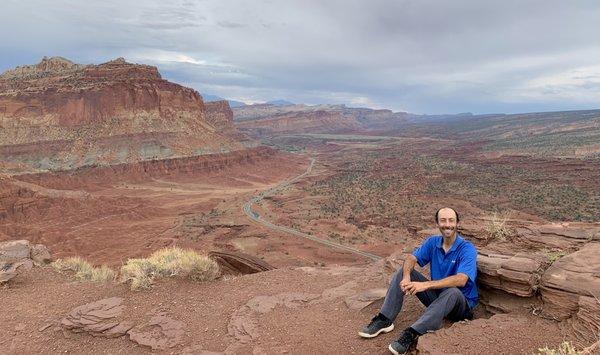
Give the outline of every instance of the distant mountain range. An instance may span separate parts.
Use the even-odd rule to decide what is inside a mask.
[[[243,107],[247,105],[244,102],[233,100],[226,99],[215,95],[207,94],[202,93],[201,95],[203,98],[205,102],[223,101],[224,100],[229,102],[230,107],[234,108],[237,107]]]
[[[241,107],[250,106],[243,102],[234,100],[227,99],[216,95],[206,94],[201,94],[205,102],[209,102],[220,101],[225,100],[229,102],[230,107],[234,108]],[[283,99],[278,99],[274,100],[268,101],[263,105],[281,106],[285,106],[294,105],[294,103]]]
[[[276,99],[278,100],[267,101],[266,104],[276,106],[285,106],[294,105],[294,103],[286,100],[280,99]]]

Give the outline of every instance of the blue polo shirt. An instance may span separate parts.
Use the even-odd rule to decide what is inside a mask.
[[[477,268],[477,251],[474,245],[458,234],[454,243],[446,254],[442,248],[443,239],[442,235],[432,236],[426,239],[421,246],[416,249],[413,253],[418,262],[419,266],[423,267],[430,263],[431,279],[438,280],[461,273],[468,275],[468,280],[464,287],[459,288],[467,300],[468,304],[471,309],[478,303],[478,293],[476,284]]]

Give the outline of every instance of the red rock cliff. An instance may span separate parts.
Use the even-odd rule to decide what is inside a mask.
[[[220,105],[211,105],[209,115],[201,96],[194,90],[162,79],[156,67],[128,63],[122,58],[98,65],[82,65],[73,63],[63,58],[45,58],[36,65],[18,67],[0,75],[0,156],[7,170],[14,172],[61,169],[70,169],[88,165],[109,165],[155,159],[174,158],[229,151],[244,148],[231,123],[231,110]]]

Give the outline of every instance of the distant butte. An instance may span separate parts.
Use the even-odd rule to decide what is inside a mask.
[[[212,103],[207,107],[199,93],[192,89],[164,80],[156,67],[130,63],[121,58],[97,65],[76,64],[62,57],[44,57],[39,64],[22,66],[6,71],[0,76],[0,159],[4,163],[3,170],[14,173],[49,170],[65,170],[91,165],[107,165],[157,159],[176,158],[244,149],[250,141],[234,129],[232,113],[227,102]]]

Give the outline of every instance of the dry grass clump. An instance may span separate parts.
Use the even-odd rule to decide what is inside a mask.
[[[213,280],[219,276],[220,271],[217,263],[213,260],[192,250],[185,250],[175,247],[160,249],[146,258],[129,259],[125,265],[121,268],[121,280],[124,282],[131,282],[131,289],[135,290],[150,287],[153,281],[157,277],[170,277],[177,276],[188,277],[193,280],[198,281],[206,281]]]
[[[52,267],[59,272],[70,271],[75,272],[75,278],[81,281],[102,282],[107,282],[115,280],[117,274],[112,269],[105,265],[98,267],[93,267],[90,263],[79,257],[71,257],[66,259],[59,259],[52,263]]]
[[[491,219],[486,227],[488,234],[488,240],[492,240],[505,241],[515,235],[514,231],[507,223],[507,217],[499,215],[498,213],[494,213]]]
[[[542,355],[581,355],[586,354],[586,352],[577,350],[574,345],[567,341],[563,341],[557,349],[550,349],[547,347],[538,349],[538,354]]]

